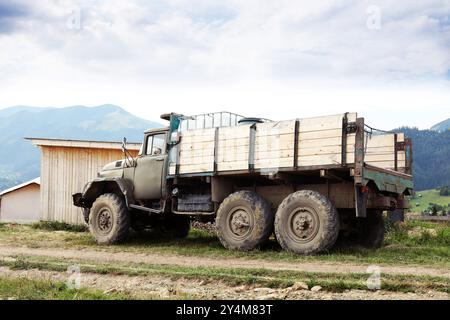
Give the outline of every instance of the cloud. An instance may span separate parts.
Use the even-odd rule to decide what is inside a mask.
[[[30,13],[27,7],[23,3],[15,1],[3,0],[0,3],[0,34],[13,32],[19,25],[20,20],[28,16]]]
[[[343,106],[350,104],[366,109],[376,104],[364,100],[362,93],[369,91],[372,98],[376,92],[389,98],[396,87],[404,96],[404,103],[418,109],[426,107],[413,101],[414,92],[429,92],[433,87],[433,102],[440,111],[447,101],[450,64],[450,2],[445,0],[391,1],[384,0],[364,1],[295,1],[233,0],[220,2],[211,0],[105,1],[100,0],[19,2],[0,0],[0,106],[22,103],[23,93],[31,100],[68,105],[96,101],[101,98],[119,104],[119,99],[140,112],[154,116],[158,111],[139,109],[143,102],[168,108],[183,104],[198,104],[224,107],[220,100],[230,104],[265,105],[281,100],[286,107],[278,107],[285,112],[295,104],[316,103],[308,91],[318,95],[329,95],[329,99],[318,98],[317,106],[328,112],[341,111],[341,107],[324,107],[328,104]],[[380,11],[380,28],[372,30],[367,27],[368,9],[372,4]],[[377,98],[376,105],[392,105],[391,101],[401,102],[399,94],[393,100]],[[172,95],[180,95],[183,99],[175,99]]]

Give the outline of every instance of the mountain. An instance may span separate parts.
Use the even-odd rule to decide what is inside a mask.
[[[448,119],[443,121],[437,124],[432,127],[431,126],[431,130],[442,132],[442,131],[446,131],[450,130],[450,118]]]
[[[50,109],[50,108],[39,107],[19,106],[15,106],[6,108],[0,110],[0,118],[5,118],[11,115],[19,112],[26,111],[34,113]]]
[[[450,185],[450,130],[440,132],[433,130],[421,130],[405,127],[394,130],[398,132],[404,132],[406,136],[412,138],[413,148],[413,173],[416,190],[423,190],[432,189],[446,185]]]
[[[95,107],[75,106],[63,108],[38,108],[23,106],[16,106],[0,110],[0,190],[16,184],[39,176],[39,150],[23,137],[53,138],[110,141],[120,141],[126,136],[128,141],[138,142],[142,140],[143,133],[146,129],[163,126],[160,124],[137,117],[114,105],[102,105]]]

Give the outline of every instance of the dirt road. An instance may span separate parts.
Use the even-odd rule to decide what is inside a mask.
[[[261,300],[284,299],[353,300],[380,300],[393,299],[398,300],[429,299],[449,299],[449,294],[431,291],[424,293],[406,293],[381,291],[347,290],[341,293],[317,292],[306,290],[297,290],[291,287],[282,289],[256,288],[249,286],[229,286],[219,282],[213,283],[205,283],[200,280],[179,279],[175,280],[167,278],[154,276],[134,276],[110,275],[83,273],[81,279],[81,286],[93,288],[101,290],[105,293],[119,292],[132,294],[144,298],[160,298],[177,299],[181,298],[198,299],[257,299]],[[21,271],[0,267],[0,277],[18,278],[23,277],[34,280],[67,281],[68,277],[67,273],[33,269]]]
[[[244,268],[260,268],[274,270],[287,270],[309,272],[344,273],[367,273],[368,264],[352,264],[335,262],[331,263],[321,262],[282,262],[262,260],[251,260],[243,258],[214,258],[187,256],[168,254],[152,254],[120,252],[110,252],[86,249],[80,250],[73,249],[43,248],[15,247],[9,246],[0,246],[0,256],[26,255],[59,258],[91,260],[97,262],[114,262],[145,263],[165,265],[174,265],[196,267]],[[397,275],[418,275],[437,276],[450,278],[450,270],[444,269],[416,266],[399,266],[381,265],[381,273]]]

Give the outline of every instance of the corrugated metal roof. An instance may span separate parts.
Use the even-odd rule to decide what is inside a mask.
[[[105,149],[121,149],[122,145],[122,142],[112,141],[101,141],[79,140],[63,139],[43,138],[39,138],[27,137],[24,139],[30,140],[34,145],[39,146],[44,146],[67,147],[82,148]],[[139,150],[141,146],[141,143],[136,143],[128,142],[126,147],[130,150]]]
[[[4,190],[1,193],[0,191],[0,196],[1,196],[14,191],[22,188],[32,184],[36,184],[40,185],[40,177],[34,179],[23,183],[12,187],[8,189]]]

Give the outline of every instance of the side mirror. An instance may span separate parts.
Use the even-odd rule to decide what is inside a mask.
[[[172,132],[171,135],[170,140],[170,144],[176,144],[180,142],[180,140],[181,136],[179,132],[175,131],[177,132]]]

